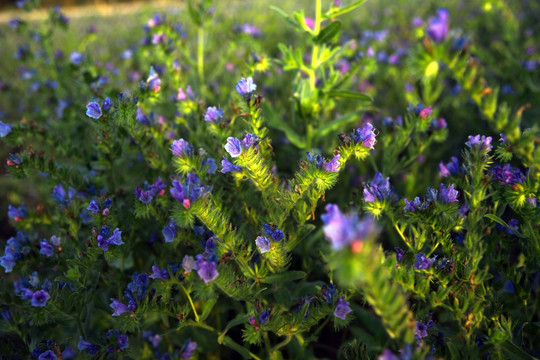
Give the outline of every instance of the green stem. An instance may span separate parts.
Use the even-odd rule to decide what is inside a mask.
[[[198,38],[197,59],[197,67],[199,78],[201,85],[202,86],[203,86],[204,80],[204,29],[202,26],[198,28]]]
[[[287,335],[286,339],[280,343],[276,345],[273,349],[273,351],[276,351],[285,346],[291,341],[292,337],[292,335],[290,334],[288,335]]]
[[[197,323],[200,323],[200,320],[193,302],[191,297],[189,293],[185,288],[183,285],[180,285],[182,289],[186,295],[189,301],[194,313],[195,319]],[[213,327],[212,329],[211,327],[211,331],[214,331]]]

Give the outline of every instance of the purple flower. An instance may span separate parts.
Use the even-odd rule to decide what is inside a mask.
[[[241,141],[233,137],[228,137],[227,140],[227,144],[224,145],[225,150],[233,157],[238,157],[242,152],[242,145]]]
[[[49,350],[47,350],[39,355],[38,360],[56,360],[57,358],[53,351]]]
[[[364,201],[372,203],[378,200],[383,201],[386,199],[390,199],[396,197],[391,188],[389,181],[389,177],[384,178],[381,172],[377,172],[374,177],[372,182],[370,182],[365,186],[363,191],[364,195]]]
[[[429,259],[422,253],[418,254],[416,254],[416,261],[414,265],[414,268],[418,270],[422,270],[427,269],[431,266],[434,260],[435,259],[431,260]]]
[[[128,348],[129,347],[128,340],[128,336],[126,335],[119,335],[117,339],[117,344],[118,348],[122,351]]]
[[[421,345],[421,339],[422,339],[428,336],[427,330],[431,329],[433,326],[433,322],[434,321],[430,320],[425,324],[418,322],[416,324],[415,337],[417,341],[417,345]]]
[[[255,241],[258,248],[261,253],[265,253],[269,251],[270,249],[270,240],[266,237],[262,236],[258,236]]]
[[[170,188],[170,193],[177,201],[182,202],[183,202],[186,197],[186,195],[183,188],[181,183],[177,180],[173,180],[172,184],[173,186],[174,187]]]
[[[235,172],[241,172],[242,170],[242,168],[240,166],[236,165],[229,161],[224,157],[221,163],[222,167],[221,171],[222,173]]]
[[[6,136],[10,133],[11,133],[12,129],[10,124],[4,123],[1,120],[0,122],[0,137],[2,138]]]
[[[264,224],[263,225],[264,233],[272,237],[273,242],[278,242],[282,240],[285,236],[285,235],[282,230],[278,229],[276,225]]]
[[[214,174],[217,170],[217,165],[214,158],[206,158],[202,160],[201,168],[207,166],[207,174]]]
[[[50,297],[49,293],[47,291],[43,290],[38,290],[32,294],[31,305],[35,307],[42,307],[46,306],[47,301]]]
[[[219,274],[216,269],[218,265],[214,262],[205,261],[202,257],[197,260],[197,268],[198,266],[197,272],[199,276],[205,283],[206,284],[211,281],[215,279]]]
[[[165,238],[165,242],[171,242],[173,241],[177,234],[177,229],[178,229],[177,225],[173,219],[170,219],[168,224],[163,228],[162,233]]]
[[[373,130],[373,127],[371,123],[366,123],[362,128],[358,128],[353,131],[351,135],[354,140],[355,144],[359,143],[361,142],[363,146],[368,148],[373,149],[376,142],[376,135]]]
[[[54,251],[54,247],[50,244],[49,244],[45,239],[40,242],[40,254],[44,255],[48,257],[52,256]]]
[[[192,357],[194,352],[195,351],[197,347],[197,343],[188,339],[184,344],[181,351],[182,352],[181,357],[183,359],[188,359]]]
[[[503,292],[510,294],[514,294],[515,293],[515,289],[513,283],[509,280],[507,281],[506,281],[503,288]]]
[[[112,316],[119,316],[127,312],[131,312],[130,311],[127,306],[116,299],[112,298],[110,298],[111,303],[110,306],[113,310],[113,312]]]
[[[180,140],[174,140],[172,146],[171,150],[173,154],[173,155],[177,156],[181,158],[184,156],[191,156],[193,151],[193,147],[188,142],[183,139],[178,139]]]
[[[248,149],[252,146],[257,144],[258,140],[259,140],[256,134],[246,134],[242,142],[243,147],[247,150]]]
[[[432,108],[433,107],[429,106],[423,109],[419,112],[419,116],[422,118],[425,118],[429,116],[433,113]]]
[[[147,188],[149,187],[147,182],[145,182],[145,188],[148,190],[143,190],[139,187],[136,188],[135,193],[136,198],[141,202],[145,204],[148,204],[153,198],[152,192]]]
[[[331,304],[333,299],[333,296],[338,292],[333,284],[329,284],[328,286],[323,286],[322,291],[322,293],[323,297],[328,304]]]
[[[323,230],[326,237],[331,243],[334,250],[338,250],[345,246],[357,241],[362,241],[368,236],[376,232],[376,228],[372,218],[366,218],[359,221],[357,214],[345,215],[340,211],[338,206],[334,204],[328,204],[325,209],[327,213],[323,214],[321,218],[324,224]]]
[[[442,183],[441,182],[440,187],[439,195],[441,199],[445,204],[449,204],[453,202],[458,202],[457,198],[459,194],[459,192],[455,190],[454,189],[454,184],[450,185],[447,189],[446,186]]]
[[[500,139],[499,141],[503,143],[501,144],[506,144],[508,143],[508,139],[506,135],[504,133],[500,133]]]
[[[8,207],[8,217],[13,219],[16,221],[20,221],[28,216],[28,213],[26,207],[23,202],[22,204],[21,202],[21,207],[17,208],[10,204]]]
[[[458,160],[457,157],[451,157],[451,161],[449,163],[445,164],[442,162],[439,163],[439,170],[440,168],[439,175],[441,177],[445,177],[458,175],[460,171],[460,165]]]
[[[219,109],[214,106],[215,107],[208,107],[206,113],[204,117],[204,120],[208,122],[219,123],[222,119],[224,114],[224,110],[223,109]]]
[[[161,269],[156,265],[154,264],[152,267],[152,273],[149,277],[149,278],[156,279],[170,279],[170,276],[166,268]]]
[[[352,311],[350,307],[349,306],[349,302],[345,301],[345,299],[342,295],[342,297],[338,298],[334,312],[334,316],[335,316],[343,320],[345,320],[347,315]]]
[[[236,91],[242,96],[247,99],[251,98],[252,93],[257,89],[256,85],[253,81],[252,77],[248,77],[247,79],[243,78],[239,80],[236,86]]]
[[[484,136],[477,135],[475,136],[469,136],[467,141],[466,144],[469,148],[473,148],[478,147],[485,150],[489,151],[493,148],[492,147],[491,143],[492,139],[493,138]]]
[[[186,273],[190,273],[193,270],[198,270],[198,264],[192,256],[190,256],[186,255],[183,259],[182,264],[182,266]]]
[[[337,154],[331,161],[325,164],[325,171],[330,172],[338,172],[340,167],[340,161],[339,163],[340,155],[341,154]]]
[[[259,323],[262,324],[266,323],[269,319],[270,313],[269,311],[265,311],[259,315]]]
[[[502,167],[498,165],[491,169],[491,174],[494,180],[498,181],[502,185],[521,183],[525,182],[525,177],[521,170],[517,168],[513,168],[507,163]]]
[[[437,17],[429,18],[428,23],[427,32],[434,42],[439,43],[445,40],[448,34],[449,30],[449,11],[443,8],[438,10]]]

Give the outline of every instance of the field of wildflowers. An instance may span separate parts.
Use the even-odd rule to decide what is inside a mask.
[[[431,1],[319,0],[291,2],[187,0],[156,13],[151,6],[130,15],[69,17],[66,9],[43,7],[39,0],[17,0],[13,18],[0,27],[0,139],[1,175],[0,260],[0,359],[456,359],[532,359],[540,357],[540,145],[540,21],[540,3],[532,1],[474,0]]]

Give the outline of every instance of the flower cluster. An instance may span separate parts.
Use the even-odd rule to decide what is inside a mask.
[[[58,250],[61,251],[61,248],[59,247],[61,239],[59,237],[52,235],[49,242],[45,239],[40,240],[40,254],[47,256],[45,257],[50,257],[53,255],[54,251],[54,247],[58,247]]]
[[[462,171],[462,169],[457,158],[458,157],[451,157],[451,161],[446,164],[442,162],[439,163],[439,176],[442,177],[456,176],[460,174]]]
[[[429,18],[428,22],[427,31],[428,34],[434,42],[439,43],[445,40],[448,34],[449,30],[449,11],[443,8],[438,10],[436,17]]]
[[[30,249],[27,245],[28,243],[28,238],[23,232],[19,231],[16,236],[8,239],[6,245],[4,249],[4,255],[0,259],[0,266],[4,267],[5,274],[11,272],[17,261],[18,260],[22,259],[23,255],[29,253]]]
[[[54,186],[52,193],[52,199],[61,205],[65,205],[65,206],[69,205],[77,193],[75,189],[69,187],[67,193],[63,186],[61,184]]]
[[[275,242],[278,242],[284,239],[285,235],[282,230],[278,229],[276,225],[270,224],[263,224],[263,232],[268,236],[258,236],[255,241],[256,245],[261,253],[265,253],[269,251],[271,247],[271,243],[270,239]]]
[[[410,201],[405,197],[405,206],[404,210],[410,212],[423,211],[430,207],[430,205],[438,201],[444,204],[450,204],[458,201],[457,198],[459,196],[459,192],[454,189],[454,184],[450,185],[448,188],[441,182],[439,192],[435,189],[428,187],[425,200],[421,201],[419,197],[415,197],[414,200]]]
[[[8,207],[8,217],[18,222],[20,222],[20,221],[28,216],[28,212],[26,207],[24,203],[21,203],[21,207],[17,208],[10,204]]]
[[[130,312],[134,312],[138,307],[138,303],[142,302],[146,294],[147,288],[149,281],[149,276],[146,274],[139,274],[135,271],[132,276],[132,281],[129,283],[124,291],[124,296],[128,301],[128,305],[126,305],[114,298],[110,299],[111,303],[110,306],[113,312],[112,316],[119,316],[125,313]]]
[[[104,251],[108,251],[110,245],[121,245],[125,243],[121,239],[121,231],[116,227],[111,235],[110,232],[110,227],[105,225],[101,228],[100,232],[96,238],[98,246],[104,250]]]
[[[155,196],[159,194],[160,196],[164,194],[165,185],[159,176],[154,184],[150,185],[145,181],[143,190],[139,187],[136,188],[135,193],[136,198],[141,202],[147,205]]]
[[[374,177],[372,182],[368,182],[363,191],[364,197],[364,201],[372,203],[378,201],[383,201],[387,199],[392,200],[396,200],[397,196],[394,190],[390,187],[389,177],[384,178],[381,172],[377,172]]]
[[[180,140],[174,140],[172,146],[171,150],[173,154],[174,155],[179,157],[182,158],[185,156],[191,156],[193,153],[193,146],[183,139],[178,139]]]
[[[210,186],[203,186],[198,176],[194,173],[190,173],[186,176],[186,180],[183,184],[177,180],[173,180],[172,184],[173,188],[170,188],[170,193],[173,198],[182,204],[188,210],[191,206],[191,202],[193,202],[209,193],[213,188]]]
[[[313,164],[318,169],[323,169],[328,172],[338,172],[340,168],[340,164],[339,160],[341,156],[340,154],[335,155],[329,162],[325,158],[318,154],[316,156],[309,152],[306,153],[307,160],[309,164]]]
[[[107,216],[109,213],[109,209],[112,204],[112,200],[111,198],[107,198],[103,201],[102,205],[103,209],[102,211],[101,208],[96,198],[91,200],[89,206],[85,209],[89,211],[90,211],[91,214],[95,215],[99,213],[100,211],[103,216]]]
[[[491,140],[492,142],[492,137],[487,137],[483,135],[478,135],[474,136],[470,136],[468,137],[468,141],[465,143],[468,147],[472,149],[477,148],[482,150],[489,151],[492,149]]]
[[[376,142],[376,135],[374,131],[373,125],[370,123],[366,123],[362,128],[358,128],[354,130],[351,134],[351,138],[353,139],[355,144],[361,143],[364,147],[368,148],[373,149]]]
[[[208,107],[206,112],[204,116],[204,120],[208,122],[217,123],[221,122],[222,118],[223,120],[224,111],[223,109],[219,109],[214,106],[215,107]]]
[[[345,296],[340,296],[337,301],[334,312],[334,316],[335,316],[343,320],[345,320],[347,315],[352,311],[349,305],[349,302],[345,301]]]
[[[218,277],[219,274],[217,270],[218,260],[216,252],[215,254],[216,242],[220,240],[212,236],[210,236],[205,243],[205,250],[203,253],[196,255],[194,259],[192,256],[186,255],[183,259],[182,266],[186,274],[190,273],[192,270],[197,271],[198,276],[207,284],[211,281]]]
[[[498,165],[495,166],[490,170],[493,180],[498,181],[502,185],[509,185],[521,183],[525,182],[525,177],[521,170],[517,168],[513,168],[510,164],[507,163],[502,167]]]
[[[47,302],[50,298],[51,284],[47,279],[41,285],[36,272],[34,272],[29,279],[23,277],[18,281],[14,282],[15,294],[23,300],[30,300],[31,306],[36,307],[42,307],[46,306]]]
[[[238,93],[242,96],[247,99],[250,99],[252,94],[257,88],[257,86],[253,81],[252,77],[248,77],[247,79],[243,78],[239,80],[235,88]]]

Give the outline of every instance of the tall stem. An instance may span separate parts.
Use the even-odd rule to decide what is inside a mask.
[[[201,25],[198,29],[198,39],[197,60],[197,68],[200,82],[202,87],[204,80],[204,29]]]

